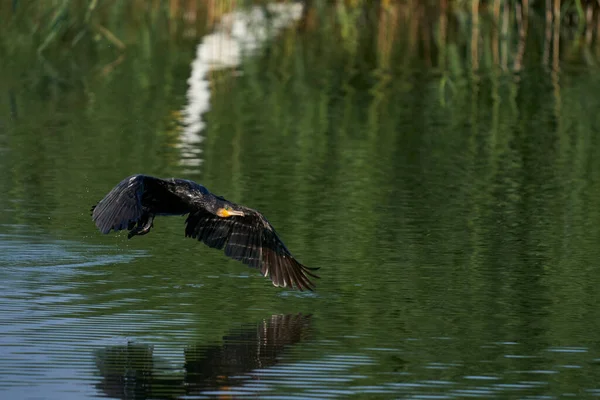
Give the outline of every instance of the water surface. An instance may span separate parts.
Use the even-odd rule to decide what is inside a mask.
[[[107,72],[102,68],[116,59],[109,50],[77,56],[78,68],[57,56],[58,80],[26,49],[0,70],[0,397],[16,399],[263,397],[267,398],[583,398],[600,396],[600,268],[600,171],[598,131],[600,127],[600,79],[592,68],[550,69],[541,65],[533,49],[525,59],[525,69],[517,74],[486,67],[473,74],[440,75],[439,70],[400,64],[386,69],[367,56],[369,45],[354,52],[326,41],[328,33],[297,28],[294,15],[270,35],[258,35],[236,63],[207,66],[205,47],[218,39],[201,36],[176,41],[157,35],[130,44],[126,56]],[[183,177],[201,182],[213,192],[264,212],[297,258],[309,266],[321,267],[316,292],[302,293],[274,287],[258,273],[184,236],[184,218],[157,218],[152,234],[127,240],[125,234],[100,235],[91,222],[89,210],[119,180],[134,173]],[[441,80],[452,79],[452,89]]]

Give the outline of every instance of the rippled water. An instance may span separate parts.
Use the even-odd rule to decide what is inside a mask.
[[[313,34],[288,27],[298,16],[297,10],[270,34],[241,35],[250,50],[218,65],[207,63],[208,46],[227,46],[227,56],[237,44],[218,40],[229,25],[218,25],[213,37],[167,45],[157,38],[135,48],[110,72],[98,77],[93,70],[68,86],[48,78],[42,70],[22,68],[33,60],[26,54],[0,69],[0,121],[0,397],[8,399],[76,399],[97,397],[119,399],[237,397],[284,398],[583,398],[600,396],[600,228],[600,170],[598,132],[600,125],[600,79],[585,68],[551,72],[530,61],[520,76],[483,70],[473,76],[455,76],[453,85],[441,99],[439,73],[401,66],[383,71],[336,47],[325,53]],[[134,173],[183,177],[199,181],[216,193],[264,212],[297,258],[309,266],[321,267],[315,293],[303,293],[276,288],[256,272],[184,236],[184,218],[158,218],[150,235],[127,240],[125,234],[101,235],[91,222],[89,208],[124,177]],[[112,57],[98,54],[97,64],[104,66]]]

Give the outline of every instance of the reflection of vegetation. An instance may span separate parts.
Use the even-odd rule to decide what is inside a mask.
[[[269,207],[282,232],[291,232],[290,247],[310,249],[308,264],[326,266],[325,284],[335,292],[347,292],[342,313],[351,327],[366,321],[398,321],[399,315],[411,321],[407,331],[427,329],[461,337],[460,329],[522,340],[553,341],[565,312],[545,308],[558,295],[589,316],[570,326],[560,340],[567,342],[576,329],[582,330],[599,313],[587,306],[598,277],[569,253],[598,254],[592,243],[600,238],[588,222],[594,213],[593,193],[599,192],[591,159],[596,145],[589,137],[600,120],[591,110],[597,105],[598,80],[587,73],[566,74],[542,68],[542,52],[528,51],[521,61],[519,75],[504,74],[501,64],[479,62],[477,71],[463,73],[464,66],[472,66],[471,54],[454,50],[459,68],[451,71],[452,82],[441,103],[439,85],[443,78],[413,70],[425,61],[409,53],[404,64],[398,49],[382,69],[372,45],[379,32],[365,29],[353,49],[334,45],[338,39],[324,29],[305,32],[289,32],[260,58],[247,61],[239,78],[217,82],[206,135],[203,180],[222,193],[230,193],[252,205]],[[448,324],[441,328],[439,319],[427,318],[445,309]],[[586,283],[580,279],[564,284],[570,274],[591,279]],[[577,109],[581,99],[586,99],[586,107]],[[506,65],[516,65],[508,58]]]
[[[252,319],[261,307],[287,310],[308,303],[323,320],[323,334],[367,333],[359,342],[365,347],[412,337],[444,336],[461,338],[427,350],[431,361],[441,354],[449,361],[480,362],[474,343],[482,338],[519,340],[532,354],[549,343],[586,345],[598,330],[598,244],[600,237],[598,141],[600,81],[594,73],[598,52],[597,11],[593,2],[571,2],[582,9],[586,24],[570,22],[575,14],[562,8],[559,20],[555,1],[535,3],[490,1],[473,20],[473,2],[345,2],[346,11],[313,0],[300,27],[286,31],[255,58],[246,60],[236,75],[223,71],[212,75],[211,111],[207,114],[202,169],[193,178],[234,200],[266,211],[286,242],[307,265],[324,267],[319,289],[315,298],[291,298],[265,291],[262,278],[214,279],[235,268],[191,241],[183,252],[179,234],[182,221],[165,222],[174,238],[150,236],[142,243],[95,237],[86,210],[125,173],[143,172],[163,176],[178,175],[172,113],[182,107],[194,41],[170,33],[170,23],[149,23],[139,14],[106,14],[106,27],[127,46],[125,51],[109,47],[110,40],[88,35],[68,54],[58,38],[43,51],[64,80],[64,86],[52,83],[36,62],[41,37],[0,35],[0,77],[0,147],[0,188],[11,196],[0,197],[0,221],[22,224],[72,239],[148,248],[153,256],[126,267],[110,269],[111,280],[100,286],[97,277],[80,277],[83,302],[108,305],[89,313],[125,313],[132,306],[118,304],[126,289],[142,287],[140,309],[168,313],[235,315],[238,320]],[[536,369],[544,359],[504,359],[502,366]],[[560,394],[581,386],[583,377],[557,382]],[[106,75],[93,74],[124,53],[126,58]],[[26,29],[15,24],[0,28],[2,32]],[[187,287],[191,282],[206,285],[209,291]],[[120,18],[141,23],[119,25]],[[547,18],[544,4],[553,6]]]

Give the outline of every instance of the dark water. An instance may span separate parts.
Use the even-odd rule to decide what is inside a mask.
[[[0,67],[0,397],[8,399],[75,399],[96,397],[121,399],[230,397],[291,398],[583,398],[600,396],[600,157],[600,78],[596,71],[581,67],[554,71],[543,68],[534,55],[520,75],[490,69],[452,77],[453,85],[444,85],[438,70],[404,66],[381,70],[367,57],[349,56],[346,50],[319,47],[313,34],[288,30],[260,45],[238,65],[209,71],[193,65],[198,41],[165,42],[155,38],[130,47],[126,56],[109,73],[101,69],[114,60],[113,54],[88,54],[76,69],[63,58],[57,60],[60,81],[26,51]],[[183,218],[159,218],[151,235],[127,240],[124,234],[103,236],[93,227],[88,209],[121,179],[134,173],[183,177],[201,182],[215,193],[265,212],[296,257],[308,266],[321,267],[317,290],[306,294],[274,287],[257,273],[183,236]],[[210,81],[210,97],[187,79],[195,72]]]

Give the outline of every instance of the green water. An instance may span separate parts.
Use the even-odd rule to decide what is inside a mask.
[[[128,47],[127,56],[106,75],[101,69],[116,59],[111,50],[54,57],[55,77],[33,51],[0,47],[0,56],[12,56],[0,69],[0,397],[9,399],[152,398],[244,397],[302,398],[586,398],[600,395],[600,157],[600,77],[595,69],[578,66],[554,72],[541,66],[533,45],[524,71],[518,75],[491,68],[452,76],[452,85],[444,85],[439,70],[399,63],[383,70],[369,57],[319,45],[315,34],[289,31],[271,40],[237,67],[211,73],[210,109],[200,116],[206,125],[191,144],[182,142],[182,112],[188,105],[187,84],[197,40],[170,41],[158,35]],[[189,178],[234,201],[263,211],[300,262],[321,269],[315,293],[300,293],[275,287],[255,271],[185,237],[183,217],[157,218],[152,234],[127,240],[125,234],[100,235],[91,221],[89,209],[121,179],[134,173]]]

